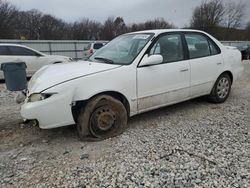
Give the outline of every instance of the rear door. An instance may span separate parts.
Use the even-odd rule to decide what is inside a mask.
[[[185,33],[185,37],[187,44],[189,54],[191,71],[191,81],[190,96],[193,97],[202,95],[209,94],[218,76],[223,70],[223,59],[220,53],[219,47],[209,38],[205,35],[201,33]]]

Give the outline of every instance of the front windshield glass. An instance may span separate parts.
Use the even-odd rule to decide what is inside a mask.
[[[114,39],[110,42],[94,53],[89,59],[90,61],[107,63],[114,64],[126,65],[131,64],[134,59],[135,59],[140,52],[153,36],[153,33],[138,33],[136,34],[129,34],[120,36]]]

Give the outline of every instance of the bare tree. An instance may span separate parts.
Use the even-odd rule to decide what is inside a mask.
[[[176,27],[165,20],[166,19],[160,18],[150,20],[140,23],[135,23],[129,26],[128,27],[122,17],[108,17],[103,24],[86,18],[73,23],[68,23],[51,15],[43,13],[35,9],[28,11],[20,11],[6,0],[0,0],[0,39],[16,39],[23,36],[27,39],[48,39],[52,40],[54,39],[58,40],[63,39],[86,40],[96,40],[100,39],[105,40],[110,40],[119,35],[129,31],[134,31],[152,29],[159,29],[174,28]],[[190,24],[190,28],[200,29],[208,32],[216,36],[217,38],[227,40],[243,40],[247,39],[250,40],[250,22],[245,29],[241,28],[245,10],[245,5],[240,2],[234,2],[231,0],[204,0],[201,4],[194,9]]]
[[[205,0],[207,1],[203,1],[200,6],[196,7],[193,13],[190,24],[191,28],[200,29],[208,32],[213,33],[215,28],[222,22],[225,11],[224,10],[224,5],[222,0]]]
[[[16,37],[15,35],[17,19],[18,17],[18,10],[12,5],[5,1],[1,0],[0,1],[0,38],[3,39],[8,39]]]
[[[88,35],[89,31],[88,33],[88,27],[90,20],[86,18],[82,19],[81,21],[77,22],[76,22],[72,25],[73,27],[72,26],[73,39],[78,40],[87,40],[89,36]]]
[[[46,14],[47,15],[43,15],[40,22],[40,38],[42,39],[49,40],[56,39],[58,40],[63,39],[67,39],[68,35],[67,37],[68,31],[67,24],[63,21],[62,20],[50,15]]]
[[[161,18],[156,18],[158,19],[150,20],[149,20],[143,23],[136,24],[132,24],[130,28],[129,27],[129,31],[137,31],[141,30],[158,29],[166,29],[175,28],[177,27],[172,24],[168,23],[165,19]]]
[[[114,38],[115,37],[114,28],[114,17],[108,17],[106,21],[105,20],[104,24],[102,28],[101,37],[103,40],[110,40]]]
[[[100,39],[100,35],[102,26],[102,24],[96,21],[91,21],[89,24],[89,39],[92,40],[96,40]]]
[[[237,3],[236,2],[228,1],[227,1],[225,5],[225,14],[224,19],[225,25],[227,29],[235,28],[239,28],[241,25],[242,20],[245,14],[245,3],[244,5],[241,1]]]
[[[85,18],[80,21],[81,22],[76,22],[72,25],[73,39],[78,40],[84,40],[99,39],[99,36],[101,28],[101,24],[98,22],[89,20],[88,18]]]
[[[19,31],[19,35],[24,36],[28,39],[40,39],[41,21],[41,19],[43,15],[39,10],[33,9],[29,11],[23,11],[19,13],[18,21]]]
[[[135,23],[131,25],[129,29],[130,32],[142,30],[143,29],[140,29],[144,27],[140,24],[137,24]]]
[[[173,28],[176,26],[174,26],[171,24],[170,24],[162,18],[157,18],[157,19],[146,21],[144,24],[144,29],[166,29]]]
[[[123,18],[121,17],[117,17],[114,21],[114,29],[113,33],[114,31],[114,36],[117,36],[123,34],[127,32],[127,28]]]

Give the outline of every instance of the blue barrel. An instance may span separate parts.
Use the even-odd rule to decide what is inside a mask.
[[[23,62],[17,62],[15,63],[10,62],[6,63],[2,63],[1,65],[1,69],[4,73],[4,76],[7,89],[11,91],[19,91],[26,90],[27,88],[27,80],[26,69],[27,67],[25,63]]]

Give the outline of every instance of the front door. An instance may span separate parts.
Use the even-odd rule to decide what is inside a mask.
[[[167,34],[159,37],[158,39],[151,48],[148,53],[149,56],[155,54],[159,54],[163,56],[163,62],[160,64],[137,68],[137,83],[138,107],[138,111],[141,112],[156,108],[181,101],[186,99],[189,97],[190,77],[190,68],[189,61],[184,58],[182,39],[180,34]]]

